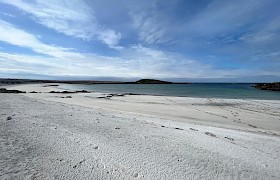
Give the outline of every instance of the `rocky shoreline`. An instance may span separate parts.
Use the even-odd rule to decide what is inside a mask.
[[[280,82],[276,82],[272,83],[259,83],[254,85],[253,87],[254,87],[261,90],[267,90],[276,91],[280,91]]]

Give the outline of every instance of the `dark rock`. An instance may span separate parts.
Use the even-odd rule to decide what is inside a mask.
[[[91,93],[89,91],[83,90],[78,90],[74,92],[78,93]]]
[[[44,87],[58,87],[59,85],[54,84],[52,85],[47,85]]]
[[[75,92],[67,91],[63,91],[59,93],[66,94],[73,93]]]
[[[272,83],[259,83],[252,86],[254,87],[261,90],[267,90],[276,91],[280,91],[280,82],[276,82]]]
[[[60,91],[62,92],[58,91],[51,91],[48,93],[57,93],[66,94],[73,93],[75,92],[67,91]]]
[[[28,92],[31,93],[39,93],[35,91],[31,91],[33,92]]]
[[[64,96],[66,97],[62,96],[61,98],[72,98],[72,96]]]
[[[8,90],[5,88],[0,88],[0,93],[27,93],[25,91],[13,90]]]

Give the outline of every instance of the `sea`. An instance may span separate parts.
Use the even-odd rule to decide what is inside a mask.
[[[261,90],[254,88],[251,83],[192,83],[188,84],[96,84],[92,85],[72,84],[64,84],[59,87],[70,90],[88,90],[97,92],[112,93],[131,93],[135,94],[156,95],[174,96],[185,97],[213,98],[238,99],[249,99],[272,100],[280,100],[280,92],[275,91]]]

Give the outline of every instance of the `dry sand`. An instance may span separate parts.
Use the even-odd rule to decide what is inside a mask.
[[[8,87],[12,89],[24,90],[28,92],[37,91],[42,93],[28,93],[23,95],[9,94],[0,94],[0,124],[0,179],[280,179],[280,101],[256,100],[211,99],[179,97],[131,95],[107,97],[109,94],[95,93],[55,94],[47,93],[51,91],[63,91],[57,87],[51,87],[44,84],[37,84]],[[62,98],[70,95],[73,98]]]

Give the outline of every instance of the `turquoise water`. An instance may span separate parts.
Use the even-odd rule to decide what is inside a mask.
[[[143,94],[156,95],[179,96],[192,97],[215,98],[219,98],[242,99],[255,99],[276,100],[280,100],[280,92],[268,91],[260,90],[256,89],[249,84],[243,84],[221,83],[194,83],[190,84],[103,84],[87,85],[65,84],[60,86],[65,89],[74,90],[89,90],[98,92],[119,93],[130,93]]]

